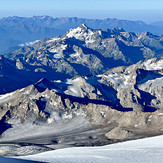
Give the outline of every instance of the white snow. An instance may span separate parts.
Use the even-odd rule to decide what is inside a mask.
[[[82,97],[80,89],[82,89],[80,87],[81,83],[80,78],[75,78],[77,79],[72,80],[74,79],[68,79],[66,83],[67,85],[71,85],[67,88],[69,89],[64,92],[64,93],[70,95],[78,97]]]
[[[57,51],[56,49],[50,49],[49,52],[54,53],[58,52]]]
[[[56,38],[51,38],[51,39],[47,41],[47,43],[56,42],[54,41],[61,39],[58,37],[54,37]]]
[[[24,43],[25,44],[20,44],[18,45],[22,47],[27,46],[31,46],[40,41],[41,40],[36,40],[36,41]]]
[[[60,80],[55,80],[50,82],[54,82],[55,84],[55,82],[59,83],[63,82]]]
[[[117,91],[123,90],[121,89],[126,89],[131,87],[131,83],[127,81],[130,79],[130,76],[124,75],[120,76],[119,74],[115,73],[114,74],[104,75],[103,74],[103,79],[106,79],[108,83],[117,84],[117,89],[116,87]],[[99,82],[103,83],[102,79],[101,81],[100,79]]]
[[[97,147],[78,147],[63,149],[56,150],[48,152],[46,152],[34,155],[24,156],[18,158],[38,161],[42,161],[54,163],[56,162],[63,163],[132,163],[147,163],[145,162],[152,163],[162,163],[163,157],[163,136],[159,136],[155,137],[136,140],[120,143],[105,146]]]
[[[0,103],[2,103],[10,99],[15,92],[11,92],[13,93],[9,93],[2,95],[0,95]]]
[[[9,158],[1,156],[0,157],[0,163],[37,163],[34,161],[30,161],[18,159],[13,158]]]
[[[145,63],[144,61],[144,65],[147,71],[148,70],[159,70],[163,69],[163,59],[159,60],[160,61],[154,62],[152,64],[152,59],[147,60]]]
[[[78,28],[72,29],[70,29],[69,33],[67,35],[68,38],[70,38],[74,36],[75,34],[77,38],[79,35],[80,37],[80,33],[82,30],[79,26]]]
[[[79,54],[81,53],[78,52],[70,54],[70,57],[79,57],[81,55]]]
[[[65,57],[61,54],[57,53],[52,57],[57,58],[62,58]]]
[[[94,33],[91,29],[86,30],[88,31],[83,31],[79,26],[78,28],[72,29],[71,28],[67,34],[67,37],[70,38],[75,37],[77,39],[81,40],[85,40],[86,44],[91,43],[92,43],[96,40],[91,37],[95,34]]]
[[[67,45],[65,44],[66,45],[62,44],[60,48],[63,50],[66,50]]]
[[[48,51],[55,54],[52,56],[55,58],[63,58],[64,56],[62,53],[62,51],[66,49],[67,45],[62,44],[60,47],[54,48],[52,48]]]
[[[90,84],[86,82],[83,78],[79,77],[75,79],[68,79],[66,83],[68,85],[67,90],[64,91],[65,94],[74,96],[79,97],[84,97],[83,92],[87,94],[91,93],[94,89]]]
[[[87,41],[86,39],[86,44],[92,43],[96,41],[92,39],[88,39]]]
[[[22,139],[38,139],[36,138],[40,136],[45,138],[52,135],[61,135],[70,133],[73,134],[78,131],[79,132],[84,129],[86,128],[89,129],[89,123],[87,119],[83,116],[70,117],[66,116],[66,115],[62,117],[56,112],[54,112],[48,121],[48,124],[40,123],[36,124],[32,124],[31,121],[33,122],[35,120],[34,117],[31,116],[24,124],[20,123],[20,120],[16,119],[12,119],[8,122],[11,124],[12,124],[12,128],[9,129],[1,135],[0,144],[1,142],[10,141],[14,141]],[[80,113],[81,115],[84,113]]]
[[[154,80],[149,80],[146,82],[142,84],[138,85],[138,88],[141,90],[145,91],[149,89],[151,89],[151,87],[156,87],[162,85],[163,85],[163,77],[159,77],[161,78],[152,79]]]

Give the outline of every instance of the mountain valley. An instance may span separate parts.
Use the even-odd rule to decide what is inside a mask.
[[[8,53],[1,57],[1,79],[3,79],[3,88],[0,88],[0,93],[7,93],[15,90],[29,85],[36,82],[42,78],[46,78],[50,80],[62,80],[73,77],[78,75],[82,76],[87,75],[94,75],[101,74],[107,71],[108,69],[119,66],[125,66],[133,64],[143,59],[151,58],[156,57],[161,57],[163,54],[162,36],[158,36],[148,32],[140,33],[126,32],[120,28],[116,28],[104,30],[97,29],[95,30],[88,27],[84,24],[81,24],[80,26],[74,29],[68,30],[65,34],[58,37],[38,41],[33,45],[24,47],[18,50]],[[12,71],[5,71],[5,66],[8,67],[8,64],[12,65]],[[13,84],[12,88],[8,87],[10,82],[14,83]],[[15,75],[12,78],[11,74]],[[24,82],[24,78],[26,79]]]
[[[63,80],[64,81],[50,81],[44,78],[36,83],[10,93],[0,96],[1,116],[1,122],[0,120],[1,130],[0,147],[1,155],[11,156],[16,155],[27,155],[55,149],[76,146],[94,146],[108,144],[126,140],[134,139],[163,134],[162,128],[163,122],[163,109],[162,105],[163,93],[163,85],[162,81],[163,76],[162,72],[163,66],[163,58],[152,58],[127,67],[119,67],[109,70],[103,74],[99,75],[92,75]]]
[[[96,146],[110,144],[123,141],[159,135],[163,135],[163,36],[159,35],[155,35],[149,32],[127,32],[123,29],[118,27],[103,30],[90,28],[82,24],[74,29],[69,29],[66,33],[57,37],[48,38],[41,40],[37,40],[28,44],[24,44],[22,48],[0,56],[0,155],[7,156],[17,156],[28,155],[62,148],[84,146]]]

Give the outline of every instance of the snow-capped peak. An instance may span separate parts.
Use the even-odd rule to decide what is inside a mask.
[[[110,30],[114,33],[126,32],[125,31],[123,28],[118,27],[115,27]]]
[[[69,38],[75,37],[77,39],[83,40],[83,39],[88,37],[93,34],[93,30],[89,28],[84,24],[82,23],[80,26],[74,29],[70,29],[67,33],[66,36]]]
[[[23,43],[18,45],[21,47],[28,46],[30,46],[34,45],[34,44],[39,42],[41,40],[35,40],[35,41]]]
[[[144,62],[144,66],[146,70],[162,70],[163,68],[163,58],[161,57],[159,58],[155,58],[149,59]]]
[[[83,30],[87,30],[88,28],[83,22],[79,27]]]

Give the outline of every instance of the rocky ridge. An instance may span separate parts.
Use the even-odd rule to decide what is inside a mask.
[[[75,146],[95,145],[99,145],[111,143],[119,141],[163,134],[162,126],[163,124],[163,116],[162,93],[163,85],[162,81],[163,69],[163,58],[154,58],[148,60],[137,62],[139,63],[126,67],[119,67],[112,69],[101,75],[92,76],[91,75],[69,79],[62,81],[50,81],[46,79],[43,79],[34,84],[11,93],[0,96],[0,113],[1,136],[0,141],[1,145],[0,150],[2,155],[23,155],[33,153],[39,153],[39,151],[44,151],[59,148]]]
[[[40,40],[45,38],[58,36],[64,34],[68,29],[73,28],[79,27],[81,23],[83,23],[94,29],[100,29],[113,28],[117,26],[131,32],[143,32],[147,31],[151,32],[155,34],[163,34],[163,28],[158,26],[145,24],[145,23],[141,21],[137,21],[121,20],[108,18],[106,19],[88,19],[73,17],[67,17],[55,18],[48,16],[44,16],[22,17],[14,16],[12,17],[5,17],[0,19],[0,36],[1,34],[0,43],[0,54],[4,54],[9,52],[20,48],[20,46],[23,46],[32,42],[36,40]]]
[[[35,44],[30,46],[26,46],[16,51],[4,55],[14,63],[14,68],[18,71],[20,75],[27,79],[23,87],[35,82],[44,77],[50,80],[54,80],[70,78],[78,75],[82,76],[87,75],[95,75],[103,73],[110,68],[118,66],[130,65],[139,61],[146,58],[150,58],[162,56],[162,43],[163,37],[154,35],[148,32],[140,33],[125,32],[123,29],[117,27],[112,29],[102,30],[98,29],[94,30],[88,27],[84,24],[81,24],[80,26],[74,29],[70,29],[63,35],[58,37],[46,39],[41,41],[36,42]],[[5,87],[6,91],[1,91],[1,93],[5,93],[13,91],[13,89],[6,88]],[[13,77],[13,81],[16,85],[15,89],[22,88],[18,86],[17,82]],[[31,78],[27,78],[28,75]],[[19,80],[23,82],[23,80],[19,79]]]

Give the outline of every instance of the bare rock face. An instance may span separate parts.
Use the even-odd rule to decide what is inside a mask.
[[[121,140],[127,138],[134,136],[133,135],[131,132],[127,131],[124,129],[117,127],[116,127],[109,132],[104,135],[109,139],[120,139]]]
[[[125,140],[157,135],[163,134],[163,58],[157,56],[162,56],[162,43],[163,37],[154,35],[148,32],[142,33],[138,33],[126,32],[122,29],[118,28],[103,30],[94,30],[82,24],[78,27],[67,31],[64,35],[54,38],[42,40],[31,46],[24,47],[5,56],[9,57],[0,56],[0,93],[11,92],[0,96],[0,155],[19,155],[32,154],[53,149],[76,146],[90,146],[107,144]],[[146,58],[152,58],[142,61],[138,61]],[[118,65],[122,67],[113,68]],[[128,67],[123,65],[130,65]]]
[[[92,29],[83,24],[78,27],[73,29],[68,30],[64,35],[58,37],[45,39],[40,41],[35,41],[33,45],[29,46],[25,46],[18,50],[5,54],[6,59],[4,58],[1,60],[7,60],[8,57],[8,63],[12,63],[12,71],[14,75],[10,76],[11,75],[10,71],[8,72],[2,69],[3,76],[2,80],[6,83],[10,83],[11,79],[13,84],[12,88],[8,87],[4,83],[2,89],[0,86],[0,94],[7,93],[27,86],[31,84],[36,82],[42,78],[46,78],[50,80],[62,80],[73,77],[79,75],[81,76],[102,74],[111,68],[119,66],[125,66],[133,64],[143,59],[145,59],[162,56],[163,47],[162,44],[163,36],[157,36],[152,34],[148,32],[138,33],[130,32],[126,32],[122,29],[117,27],[112,29],[103,30],[99,29]],[[11,65],[6,63],[7,65],[11,67]],[[26,81],[23,80],[26,78]]]
[[[63,73],[67,67],[67,72],[70,76],[74,76],[74,70],[79,75],[86,75],[86,73],[84,74],[80,71],[79,66],[87,69],[87,73],[96,74],[104,72],[106,68],[110,68],[122,65],[127,65],[135,63],[143,59],[157,57],[162,55],[161,51],[163,48],[162,44],[163,36],[156,36],[151,33],[146,32],[142,33],[138,33],[126,32],[120,28],[116,28],[104,30],[98,29],[95,30],[88,27],[84,24],[82,24],[78,27],[73,29],[68,30],[64,35],[54,38],[47,39],[40,41],[35,44],[31,46],[25,47],[16,51],[6,54],[9,58],[16,59],[20,59],[20,62],[24,65],[26,69],[29,68],[30,70],[34,69],[38,66],[42,66],[49,67],[55,70]],[[63,67],[60,67],[61,61],[63,66]],[[58,70],[61,68],[62,71]],[[65,64],[68,66],[64,66]],[[79,64],[78,66],[75,64]]]
[[[0,120],[1,134],[0,141],[1,145],[0,150],[5,149],[1,154],[4,155],[22,155],[36,153],[53,149],[75,146],[92,145],[100,145],[112,143],[125,140],[157,135],[163,134],[162,128],[163,124],[162,91],[163,86],[162,81],[162,68],[163,70],[162,58],[157,58],[142,61],[128,67],[119,67],[108,71],[104,74],[95,76],[89,76],[77,77],[63,81],[50,81],[46,79],[42,79],[35,84],[26,87],[4,95],[0,95]],[[25,152],[20,153],[17,149],[23,150]],[[12,152],[8,153],[7,147]]]

